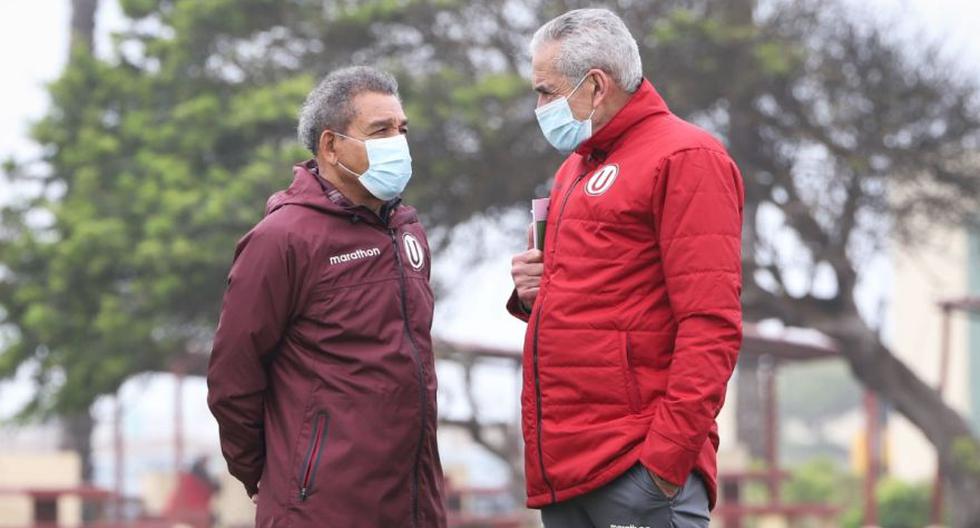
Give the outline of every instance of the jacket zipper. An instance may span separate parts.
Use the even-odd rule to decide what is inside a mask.
[[[409,341],[415,362],[419,388],[419,396],[421,408],[421,422],[413,469],[412,505],[413,517],[413,526],[418,526],[419,508],[419,472],[421,453],[425,437],[425,429],[428,411],[425,390],[425,369],[420,356],[419,347],[415,340],[410,327],[407,300],[407,280],[405,274],[403,261],[397,239],[397,232],[394,228],[388,227],[388,232],[391,239],[397,263],[401,293],[401,306],[405,333]]]
[[[313,428],[310,443],[305,460],[301,477],[300,501],[305,501],[308,497],[314,483],[317,470],[320,464],[328,429],[329,418],[327,414],[321,411],[317,413],[314,419]]]
[[[542,395],[539,372],[539,347],[538,343],[540,319],[543,305],[538,308],[535,318],[533,346],[533,372],[535,384],[537,429],[536,433],[537,439],[537,448],[540,468],[542,476],[550,491],[552,504],[557,503],[556,492],[547,474],[543,457],[542,438]],[[587,170],[576,177],[565,194],[559,210],[555,228],[555,247],[552,254],[557,254],[557,246],[559,239],[558,232],[566,205],[573,191],[588,172]],[[539,301],[543,303],[543,296]]]
[[[556,219],[555,236],[555,244],[553,254],[557,254],[559,240],[558,235],[558,230],[560,227],[566,205],[572,193],[580,182],[590,170],[587,170],[578,175],[569,187],[564,196],[559,211],[558,218]]]

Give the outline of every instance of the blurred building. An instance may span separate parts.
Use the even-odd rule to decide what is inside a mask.
[[[81,462],[75,453],[60,451],[27,452],[29,451],[0,453],[0,527],[23,527],[43,523],[56,527],[72,527],[81,525],[82,513]]]
[[[923,237],[924,245],[913,249],[894,247],[890,250],[893,272],[890,318],[890,342],[893,352],[925,381],[934,386],[939,384],[943,330],[943,313],[938,304],[942,300],[980,295],[980,232],[934,229]],[[954,310],[951,314],[949,329],[949,360],[944,394],[945,400],[970,420],[976,431],[980,434],[980,317]],[[936,469],[935,451],[917,428],[896,412],[889,417],[887,436],[892,453],[890,470],[897,477],[910,480],[927,480],[934,476]]]

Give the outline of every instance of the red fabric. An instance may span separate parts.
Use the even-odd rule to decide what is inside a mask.
[[[717,496],[716,455],[718,440],[716,421],[741,343],[741,289],[740,240],[744,194],[740,173],[722,145],[706,132],[674,116],[649,82],[645,81],[622,110],[566,160],[555,176],[548,217],[541,289],[530,314],[523,314],[513,295],[507,309],[529,324],[525,344],[522,402],[528,506],[540,507],[582,495],[611,481],[640,460],[652,473],[680,486],[693,469],[707,481],[712,507]],[[611,184],[603,185],[605,175],[617,172]]]
[[[187,519],[195,521],[202,525],[207,525],[210,515],[210,502],[213,492],[211,484],[198,476],[190,473],[180,472],[178,476],[175,489],[169,499],[164,512],[168,519]]]
[[[413,208],[394,205],[380,217],[368,209],[329,199],[330,189],[313,174],[314,162],[294,167],[294,180],[289,189],[270,198],[267,216],[241,240],[237,249],[215,338],[208,373],[208,403],[219,425],[222,450],[231,473],[243,482],[250,495],[260,487],[257,526],[402,526],[414,519],[417,526],[445,527],[442,499],[443,482],[436,441],[436,383],[430,334],[434,298],[429,284],[430,258],[425,233]]]

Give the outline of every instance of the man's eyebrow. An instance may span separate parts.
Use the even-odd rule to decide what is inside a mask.
[[[390,127],[388,126],[402,127],[407,126],[408,122],[407,119],[402,120],[398,120],[394,118],[387,118],[385,119],[380,119],[369,123],[368,128],[369,130],[373,130],[378,129],[382,127]]]
[[[536,92],[547,95],[554,93],[554,89],[544,83],[537,85],[533,88]]]

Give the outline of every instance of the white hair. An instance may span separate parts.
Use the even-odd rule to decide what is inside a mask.
[[[530,44],[532,57],[542,44],[548,42],[559,42],[559,47],[555,60],[556,69],[572,83],[577,83],[591,68],[599,69],[609,74],[620,87],[630,93],[636,92],[643,80],[642,65],[636,41],[624,23],[617,15],[606,9],[578,9],[563,14],[546,23],[535,32]]]

